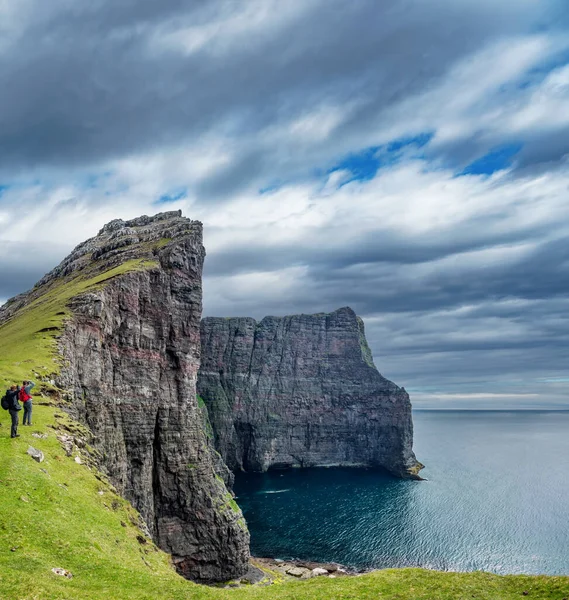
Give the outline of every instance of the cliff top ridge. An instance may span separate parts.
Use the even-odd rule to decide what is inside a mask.
[[[183,217],[181,209],[176,211],[168,211],[156,214],[152,216],[145,215],[129,220],[125,221],[122,219],[115,219],[104,225],[98,233],[97,237],[101,236],[108,233],[131,228],[154,226],[158,226],[165,221],[171,221],[178,218],[181,218],[188,222],[192,222],[191,220]]]
[[[308,313],[302,313],[278,316],[268,315],[259,320],[255,319],[252,317],[218,317],[214,316],[204,317],[203,321],[214,321],[218,320],[223,321],[237,321],[244,320],[258,324],[268,321],[290,320],[291,319],[314,319],[335,316],[345,316],[352,319],[360,319],[352,308],[348,306],[342,307],[330,312]]]
[[[79,275],[85,278],[91,278],[129,263],[141,266],[155,264],[162,251],[185,239],[192,238],[201,245],[202,241],[202,223],[182,216],[182,211],[162,212],[152,216],[145,215],[129,220],[116,219],[109,222],[93,237],[81,243],[57,266],[49,272],[29,291],[8,300],[0,309],[0,323],[15,312],[43,294],[46,289],[59,282],[68,281]]]
[[[55,278],[68,275],[73,272],[86,267],[89,262],[98,263],[97,270],[101,271],[117,266],[125,261],[135,259],[152,258],[158,250],[172,242],[181,240],[191,236],[198,236],[201,243],[202,229],[201,222],[185,218],[180,210],[160,213],[153,216],[146,215],[130,220],[115,219],[106,224],[97,235],[80,244],[54,269],[41,279],[35,287],[39,287]]]

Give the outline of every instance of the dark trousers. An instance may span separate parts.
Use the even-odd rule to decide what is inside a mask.
[[[24,414],[23,419],[23,424],[26,425],[26,424],[31,425],[32,407],[32,402],[33,401],[29,400],[23,403]]]
[[[16,436],[17,434],[17,430],[19,421],[18,412],[17,410],[10,409],[9,412],[11,416],[11,436],[12,438]]]

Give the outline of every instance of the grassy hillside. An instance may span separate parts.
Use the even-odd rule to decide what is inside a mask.
[[[359,577],[331,579],[326,578],[236,589],[217,589],[197,585],[178,577],[166,554],[157,549],[138,527],[139,516],[129,503],[117,496],[110,484],[83,458],[78,463],[79,450],[67,457],[56,435],[78,426],[50,405],[35,405],[33,427],[20,427],[21,438],[9,439],[9,413],[0,411],[0,599],[44,600],[199,599],[331,599],[395,598],[400,599],[519,599],[527,592],[528,598],[560,600],[569,597],[569,577],[499,577],[482,573],[464,574],[431,572],[415,569],[387,570]],[[129,270],[151,266],[148,262],[132,261],[104,274],[89,278],[75,278],[52,287],[18,313],[0,329],[0,386],[34,377],[33,373],[48,375],[58,370],[55,348],[55,337],[68,313],[66,304],[70,298]],[[46,456],[42,463],[35,462],[26,452],[31,444]],[[53,574],[52,568],[62,568],[72,573],[72,579]],[[48,436],[38,438],[34,433]]]

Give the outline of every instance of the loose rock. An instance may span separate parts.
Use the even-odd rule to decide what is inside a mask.
[[[305,575],[310,572],[308,570],[300,567],[292,567],[289,569],[287,569],[286,573],[292,576],[300,578],[301,577]]]
[[[31,446],[28,447],[27,454],[29,455],[35,460],[39,463],[43,462],[44,460],[44,455],[42,451],[35,448]]]
[[[72,573],[64,569],[60,568],[52,568],[52,572],[57,575],[65,577],[69,579],[72,579],[73,577]]]
[[[59,441],[60,441],[67,456],[71,456],[73,452],[74,446],[74,437],[64,434],[56,436]]]

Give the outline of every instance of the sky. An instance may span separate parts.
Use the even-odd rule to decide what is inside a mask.
[[[207,254],[204,276],[204,315],[256,317],[328,311],[350,305],[363,319],[378,370],[408,390],[416,408],[569,408],[569,3],[565,0],[210,0],[191,3],[180,0],[95,0],[79,5],[71,0],[0,0],[0,302],[29,288],[81,241],[92,236],[109,220],[180,209],[185,216],[203,221]]]

